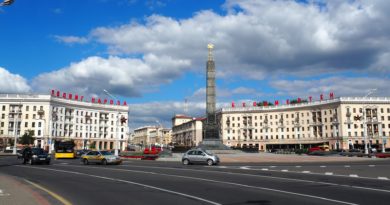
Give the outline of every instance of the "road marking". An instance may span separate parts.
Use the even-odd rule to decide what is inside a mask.
[[[354,174],[353,174],[348,175],[351,177],[356,177],[354,178],[359,177],[358,175]]]
[[[68,163],[59,163],[65,165],[70,164]]]
[[[72,205],[72,203],[68,201],[59,195],[41,186],[26,179],[25,180],[25,181],[37,188],[42,190],[46,192],[59,201],[63,204],[66,205]]]
[[[369,167],[375,167],[375,165],[369,165]]]
[[[211,182],[231,185],[243,187],[263,190],[293,195],[304,197],[317,199],[344,204],[353,205],[357,205],[357,204],[349,202],[332,199],[324,197],[318,196],[287,191],[276,189],[257,186],[248,185],[231,182],[221,181],[209,179],[200,178],[187,176],[183,176],[167,174],[157,173],[153,174],[166,176],[171,177],[190,179],[195,179],[195,180]],[[110,180],[122,182],[153,188],[160,190],[166,190],[161,188],[148,185],[138,183],[124,180],[94,175],[78,172],[69,171],[45,168],[33,167],[26,167],[29,168],[48,170],[75,174]],[[74,166],[76,167],[80,167],[96,169],[105,169],[109,170],[122,171],[133,172],[133,170],[129,170],[109,168],[90,167],[82,166]],[[205,201],[212,204],[220,204],[215,202],[204,199],[196,197],[199,200]],[[166,192],[174,193],[178,193],[167,189]],[[179,195],[187,195],[180,192]],[[195,196],[188,195],[188,197],[193,197]],[[142,172],[141,170],[136,172]],[[149,171],[144,173],[150,173]]]
[[[301,168],[301,166],[296,166],[296,168]]]
[[[349,168],[350,166],[351,165],[346,165],[343,167]]]
[[[10,194],[2,192],[4,191],[0,189],[0,196],[10,196]]]
[[[326,166],[319,166],[322,168],[326,168]]]
[[[248,170],[251,169],[247,166],[244,166],[240,167],[240,169]]]
[[[284,169],[285,170],[280,170],[283,172],[288,172],[288,170]]]
[[[129,167],[147,168],[161,170],[161,169],[174,170],[184,171],[201,172],[208,173],[221,174],[238,175],[270,179],[277,179],[283,181],[305,182],[308,183],[319,184],[337,186],[348,188],[360,189],[373,191],[377,191],[381,192],[390,193],[390,190],[382,189],[378,189],[374,188],[357,186],[345,184],[339,184],[327,182],[316,181],[300,179],[286,178],[282,177],[268,176],[264,176],[252,174],[244,173],[237,173],[221,171],[202,170],[196,169],[187,169],[168,167],[151,166],[129,165],[125,165]],[[374,180],[379,180],[376,178],[361,177],[359,178]],[[332,175],[332,177],[348,177],[350,176],[340,175]],[[310,173],[310,171],[307,171],[307,174],[316,175],[321,175],[323,174],[314,173]],[[137,172],[139,172],[135,170],[125,170],[123,171]],[[86,166],[81,166],[73,165],[71,166],[78,167],[84,167]],[[278,172],[280,171],[270,170],[268,171],[273,172]],[[289,172],[292,173],[296,173],[300,174],[300,172]],[[54,166],[60,166],[62,165],[58,165],[54,164]],[[206,167],[210,168],[213,166],[208,166]],[[155,174],[157,173],[151,172],[151,174]],[[97,167],[90,167],[93,168],[99,168]],[[257,169],[251,169],[254,170],[259,170]],[[144,172],[146,171],[141,171]]]
[[[378,177],[378,179],[383,180],[390,180],[386,177]]]
[[[260,170],[264,171],[268,171],[270,169],[266,168],[263,168]]]
[[[309,171],[302,171],[302,173],[312,173]]]
[[[278,166],[276,166],[270,166],[270,168],[274,168]]]
[[[131,181],[124,180],[112,178],[101,176],[95,175],[79,172],[70,171],[53,169],[51,168],[43,168],[37,167],[25,166],[15,165],[21,167],[36,169],[47,170],[58,172],[68,173],[73,174],[86,176],[103,179],[113,181],[122,182],[126,183],[140,186],[157,190],[185,197],[205,202],[211,204],[218,205],[222,205],[219,203],[215,202],[205,199],[191,195],[186,194],[179,192],[172,191],[170,190],[157,187],[149,185],[139,183]],[[149,173],[151,172],[147,172],[145,173]],[[140,172],[142,171],[137,171]],[[64,204],[67,205],[69,204]]]
[[[218,166],[218,168],[227,168],[227,166]]]
[[[325,172],[325,175],[333,175],[333,172]]]

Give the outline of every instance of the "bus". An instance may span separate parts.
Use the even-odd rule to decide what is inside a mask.
[[[76,156],[74,148],[75,147],[75,143],[72,141],[68,141],[56,140],[54,144],[55,156],[56,159],[61,158],[75,158]]]

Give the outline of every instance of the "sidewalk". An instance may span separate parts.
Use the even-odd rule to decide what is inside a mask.
[[[0,174],[0,205],[16,205],[20,204],[27,205],[47,205],[51,204],[39,193],[35,191],[28,185],[22,181],[11,176]]]

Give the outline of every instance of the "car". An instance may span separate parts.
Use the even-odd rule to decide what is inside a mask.
[[[32,148],[31,150],[31,154],[28,160],[28,162],[30,165],[42,163],[47,164],[49,165],[51,161],[51,156],[45,151],[41,148]]]
[[[182,155],[182,163],[185,165],[194,164],[198,164],[205,163],[210,166],[214,165],[218,165],[220,162],[220,160],[218,156],[208,152],[206,150],[200,149],[191,149]]]
[[[118,164],[118,165],[122,163],[122,159],[119,157],[114,155],[109,151],[89,151],[89,152],[81,156],[81,162],[85,165],[87,165],[91,163],[107,165],[108,164]]]
[[[15,155],[17,155],[17,159],[22,159],[23,157],[23,150],[25,149],[20,149],[22,150],[17,150],[17,154]]]
[[[75,152],[76,154],[76,158],[79,158],[83,155],[89,152],[90,151],[92,150],[76,150]]]

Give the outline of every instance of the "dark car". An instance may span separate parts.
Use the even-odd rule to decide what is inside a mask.
[[[28,163],[32,165],[35,164],[42,163],[46,164],[50,164],[51,160],[51,156],[45,151],[41,148],[32,148],[31,150],[31,154],[29,160],[28,158]]]

